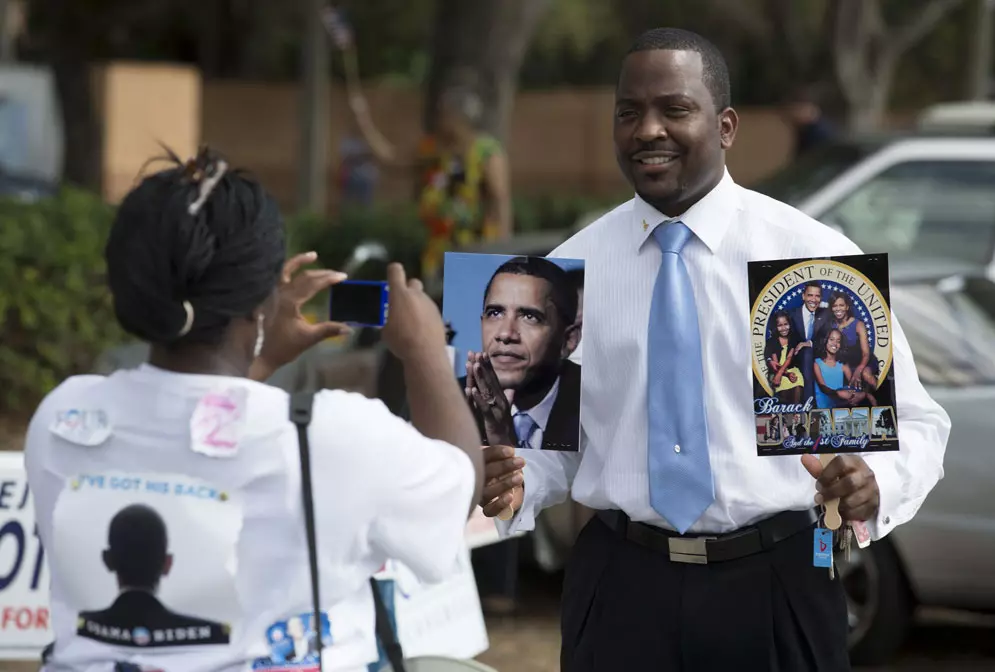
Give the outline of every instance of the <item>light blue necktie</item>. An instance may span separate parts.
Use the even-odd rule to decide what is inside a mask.
[[[659,226],[652,232],[663,252],[660,269],[654,286],[648,333],[647,393],[648,401],[648,459],[651,506],[682,534],[697,520],[714,500],[714,489],[709,459],[706,414],[704,404],[701,346],[696,305],[688,272],[680,253],[692,234],[682,222],[674,221]]]
[[[527,449],[532,447],[530,443],[532,435],[538,427],[537,423],[534,420],[527,412],[519,412],[512,418],[518,441],[518,447]]]

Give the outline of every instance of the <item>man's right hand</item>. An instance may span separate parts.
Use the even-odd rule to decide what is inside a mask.
[[[494,517],[510,508],[516,512],[521,508],[524,496],[524,476],[522,470],[525,465],[524,459],[515,456],[514,448],[505,445],[483,446],[484,466],[484,484],[480,504],[486,517]]]
[[[436,303],[424,291],[421,281],[417,279],[407,280],[402,264],[392,262],[387,269],[387,279],[389,290],[389,301],[387,322],[383,330],[383,337],[390,351],[403,362],[419,356],[424,352],[435,350],[443,352],[446,345],[446,330]]]

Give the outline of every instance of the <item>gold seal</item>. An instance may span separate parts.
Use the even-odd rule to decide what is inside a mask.
[[[871,346],[871,355],[878,364],[878,387],[884,382],[892,361],[892,331],[890,307],[878,287],[862,273],[847,264],[829,259],[815,259],[795,264],[781,271],[773,277],[759,294],[751,310],[751,358],[755,377],[769,395],[774,396],[774,392],[766,373],[767,369],[764,354],[769,335],[776,332],[770,321],[775,313],[781,310],[791,310],[802,304],[802,297],[806,284],[815,281],[822,287],[822,306],[831,310],[830,302],[833,294],[843,293],[852,305],[853,317],[865,324]],[[800,340],[804,340],[804,334],[795,334]],[[818,349],[819,343],[812,346]]]

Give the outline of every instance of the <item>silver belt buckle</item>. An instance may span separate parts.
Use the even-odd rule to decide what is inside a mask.
[[[692,538],[668,537],[669,553],[670,561],[693,564],[708,564],[706,541],[715,539],[715,537],[696,537]]]

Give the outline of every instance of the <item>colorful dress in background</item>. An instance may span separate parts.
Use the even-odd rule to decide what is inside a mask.
[[[428,238],[422,257],[422,277],[429,278],[437,275],[441,268],[445,252],[481,241],[494,240],[497,236],[497,222],[486,221],[482,203],[484,187],[484,167],[488,159],[501,149],[500,143],[490,135],[479,135],[463,156],[440,150],[434,137],[426,137],[419,145],[418,156],[423,168],[420,182],[419,215],[427,230]]]

